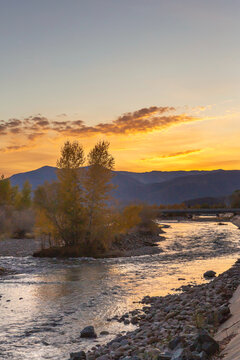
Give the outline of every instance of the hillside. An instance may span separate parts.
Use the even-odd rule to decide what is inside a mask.
[[[226,170],[216,170],[212,171],[179,171],[169,172],[155,171],[142,173],[138,173],[122,171],[115,171],[113,181],[117,188],[114,191],[114,196],[121,202],[125,203],[133,201],[147,202],[151,204],[170,204],[179,203],[192,199],[214,197],[224,197],[229,195],[235,190],[240,188],[240,170],[224,171]],[[47,181],[51,182],[56,179],[56,168],[48,166],[47,166],[28,172],[16,174],[10,178],[12,185],[17,185],[21,188],[26,179],[32,184],[33,189]]]

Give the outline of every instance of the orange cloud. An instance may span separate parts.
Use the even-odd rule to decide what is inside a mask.
[[[142,133],[152,132],[152,131],[164,129],[178,124],[201,120],[200,118],[185,114],[173,114],[177,110],[173,107],[159,107],[153,106],[148,108],[144,108],[130,113],[126,113],[109,123],[99,123],[93,126],[86,126],[83,120],[73,120],[51,121],[45,117],[40,115],[28,117],[22,120],[18,119],[10,119],[7,121],[0,121],[0,135],[15,134],[21,134],[25,136],[30,140],[34,140],[38,137],[51,132],[69,136],[76,136],[80,135],[84,136],[97,134],[110,135],[120,135]]]
[[[34,146],[22,145],[17,145],[15,146],[7,146],[4,148],[0,148],[0,152],[10,152],[17,151],[26,150],[31,148]]]
[[[190,149],[192,150],[188,150],[179,152],[171,153],[166,155],[162,155],[148,158],[144,158],[140,160],[142,161],[159,161],[157,160],[167,158],[178,157],[187,156],[191,154],[196,153],[203,151],[203,149]]]

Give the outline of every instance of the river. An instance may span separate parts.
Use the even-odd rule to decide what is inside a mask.
[[[223,226],[218,225],[214,222],[203,221],[199,222],[185,221],[187,222],[164,222],[171,226],[165,229],[165,240],[158,243],[164,251],[157,255],[112,259],[71,259],[63,260],[34,258],[24,252],[24,248],[29,246],[30,240],[7,240],[0,243],[0,265],[16,272],[0,279],[0,359],[25,360],[40,359],[68,359],[70,352],[89,349],[94,345],[100,344],[110,340],[118,333],[132,330],[134,326],[106,320],[116,315],[120,315],[130,310],[140,307],[139,301],[145,296],[164,295],[175,292],[178,287],[189,283],[198,284],[206,281],[202,275],[207,270],[213,270],[220,273],[228,269],[238,257],[240,249],[240,232],[232,223],[227,223]],[[98,333],[103,330],[109,331],[109,335],[100,336],[95,340],[80,340],[80,330],[87,325],[93,325]]]

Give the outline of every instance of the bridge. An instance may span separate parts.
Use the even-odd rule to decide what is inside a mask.
[[[236,215],[240,215],[240,208],[231,209],[229,208],[220,208],[212,209],[214,208],[208,209],[191,209],[185,208],[187,209],[161,209],[157,210],[160,216],[161,215],[179,215],[177,216],[186,215],[214,215],[227,214],[227,213]]]

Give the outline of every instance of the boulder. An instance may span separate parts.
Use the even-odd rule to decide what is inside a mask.
[[[138,318],[139,317],[136,316],[132,317],[131,322],[133,325],[137,324],[138,322]]]
[[[206,271],[204,274],[204,277],[207,278],[212,278],[216,276],[216,272],[212,270],[208,270],[210,271]]]
[[[168,345],[169,349],[174,350],[177,346],[178,344],[182,343],[183,339],[179,336],[176,337],[170,341]]]
[[[198,334],[194,342],[194,346],[196,350],[200,352],[204,351],[207,355],[214,355],[218,350],[219,352],[219,346],[217,342],[205,331],[203,330],[202,332]]]
[[[81,352],[70,353],[70,359],[68,360],[86,360],[86,355],[84,351],[79,351]]]
[[[81,332],[80,337],[83,338],[96,338],[97,336],[96,334],[93,326],[88,326],[84,328]]]

